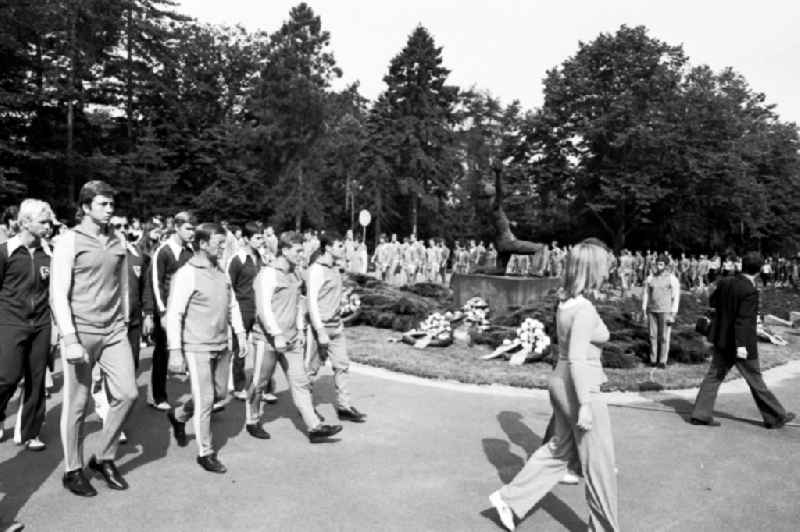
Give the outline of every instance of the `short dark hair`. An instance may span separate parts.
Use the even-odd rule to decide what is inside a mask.
[[[286,231],[281,233],[278,239],[277,247],[279,252],[294,245],[299,244],[303,244],[304,242],[303,236],[298,232],[294,231]]]
[[[756,251],[747,252],[742,259],[742,272],[749,275],[754,275],[759,273],[763,264],[763,259],[760,253]]]
[[[79,206],[90,206],[96,196],[104,196],[113,198],[116,194],[116,191],[107,183],[101,180],[92,180],[83,185],[79,193]]]
[[[227,235],[224,229],[220,224],[214,223],[202,223],[195,228],[194,240],[193,241],[193,246],[195,250],[199,250],[199,244],[202,242],[209,243],[213,235]]]
[[[245,238],[250,239],[253,235],[258,234],[262,232],[259,223],[254,221],[245,223],[242,227],[242,236]]]
[[[197,219],[193,212],[187,211],[181,211],[174,216],[173,220],[173,224],[176,228],[188,223],[194,226],[198,225],[197,224]]]

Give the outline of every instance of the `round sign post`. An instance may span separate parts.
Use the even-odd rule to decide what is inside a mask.
[[[372,219],[371,214],[368,210],[364,209],[359,212],[359,223],[362,227],[362,242],[366,241],[365,240],[366,232],[366,227],[370,225]]]

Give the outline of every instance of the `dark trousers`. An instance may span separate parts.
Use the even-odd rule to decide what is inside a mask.
[[[242,391],[247,389],[248,382],[245,370],[245,358],[234,356],[232,358],[232,375],[234,391]],[[254,313],[242,311],[242,315],[243,323],[246,333],[250,333],[254,325],[255,319]],[[237,337],[234,333],[232,336],[232,345],[234,353],[238,352],[238,341]]]
[[[127,334],[133,355],[135,371],[139,369],[139,362],[141,343],[141,322],[136,324],[129,324]]]
[[[733,352],[727,353],[714,349],[711,365],[700,387],[692,413],[692,417],[704,421],[710,421],[713,416],[713,409],[719,388],[725,377],[732,367],[735,366],[747,383],[757,406],[760,411],[765,424],[770,425],[781,422],[786,414],[785,410],[772,392],[770,392],[763,380],[758,359],[738,359]]]
[[[166,332],[163,327],[160,318],[154,318],[153,337],[154,347],[152,355],[151,382],[151,398],[155,404],[163,402],[167,402],[167,394],[166,385],[167,381],[168,355]]]
[[[21,438],[24,442],[39,435],[45,416],[45,374],[50,346],[51,327],[48,325],[40,328],[30,327],[0,326],[0,414],[4,412],[20,381],[24,376],[24,388],[21,421]]]

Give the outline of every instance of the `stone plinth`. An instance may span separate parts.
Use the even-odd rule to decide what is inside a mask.
[[[561,280],[557,278],[537,278],[487,275],[481,274],[453,274],[450,285],[454,293],[454,301],[459,307],[472,297],[479,296],[486,300],[494,311],[502,311],[511,307],[521,307],[540,299],[551,290],[560,287]]]

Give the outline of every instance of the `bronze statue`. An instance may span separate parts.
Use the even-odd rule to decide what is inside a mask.
[[[534,262],[532,272],[543,272],[548,259],[549,249],[546,244],[518,239],[512,232],[510,222],[502,206],[504,195],[502,176],[502,167],[496,165],[493,169],[495,176],[495,181],[494,185],[488,182],[484,182],[483,193],[483,198],[491,201],[492,218],[496,232],[495,239],[495,245],[497,252],[497,274],[505,274],[508,263],[512,255],[532,255]]]

